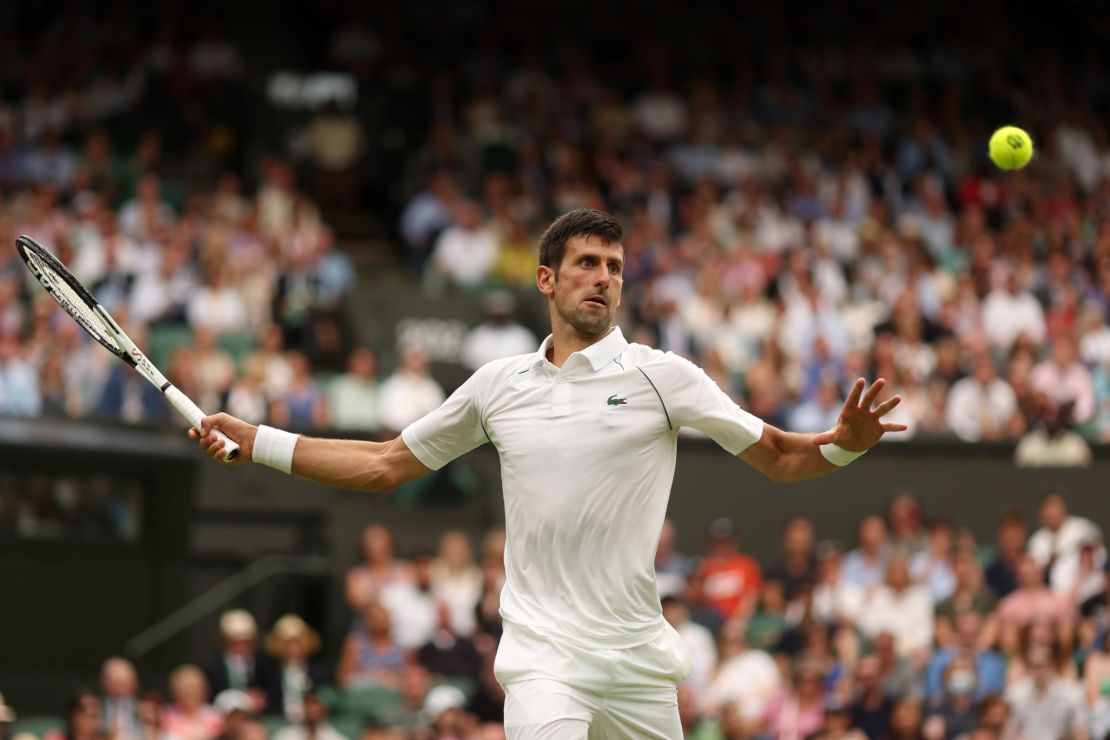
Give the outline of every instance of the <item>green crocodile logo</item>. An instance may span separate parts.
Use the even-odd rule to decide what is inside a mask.
[[[627,397],[619,398],[615,394],[610,396],[607,400],[608,405],[614,406],[627,404]]]

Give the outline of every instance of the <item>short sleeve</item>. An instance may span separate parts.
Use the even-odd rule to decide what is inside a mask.
[[[424,465],[433,470],[437,470],[452,460],[479,446],[488,440],[481,421],[479,391],[483,384],[480,372],[474,374],[439,407],[411,424],[403,430],[401,436],[407,446]]]
[[[736,455],[761,438],[764,422],[738,406],[703,370],[687,360],[671,353],[665,353],[660,361],[645,363],[640,369],[656,388],[673,430],[685,426],[701,431],[732,455]]]

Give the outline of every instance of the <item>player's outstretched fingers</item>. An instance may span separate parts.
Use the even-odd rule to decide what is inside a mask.
[[[846,411],[856,408],[859,404],[861,394],[865,386],[866,382],[864,378],[858,378],[853,385],[845,401],[843,410]]]
[[[884,432],[900,432],[905,431],[909,428],[906,424],[898,423],[885,423],[881,425]]]
[[[885,385],[886,381],[882,378],[878,378],[864,394],[859,405],[866,410],[870,410],[878,394]]]
[[[896,395],[875,407],[874,411],[877,417],[881,418],[895,408],[902,400],[901,396]]]

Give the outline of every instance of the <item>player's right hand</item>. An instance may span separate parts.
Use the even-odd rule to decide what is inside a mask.
[[[257,427],[223,412],[202,418],[200,433],[194,427],[188,430],[189,439],[197,440],[202,450],[219,462],[223,462],[224,454],[224,443],[212,432],[215,428],[240,445],[240,453],[234,461],[225,464],[234,465],[244,463],[252,459],[253,442],[257,433]]]

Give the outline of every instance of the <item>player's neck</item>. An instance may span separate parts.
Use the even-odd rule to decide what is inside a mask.
[[[595,336],[583,336],[574,327],[562,322],[553,322],[552,335],[552,340],[547,350],[547,360],[557,367],[561,367],[570,355],[583,350],[608,336],[614,327],[610,327],[600,334]]]

